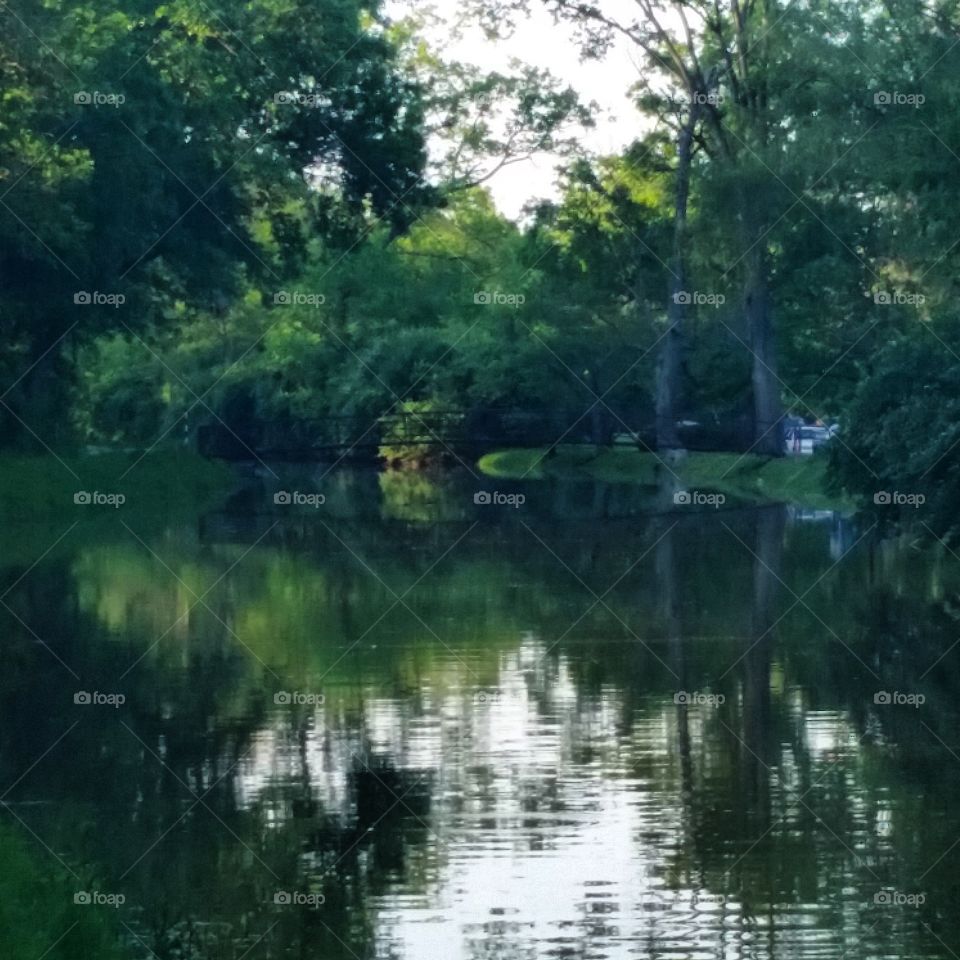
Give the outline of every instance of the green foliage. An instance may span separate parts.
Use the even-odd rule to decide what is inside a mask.
[[[952,389],[952,361],[936,344],[954,342],[957,196],[952,145],[960,136],[954,104],[960,58],[950,7],[929,18],[907,3],[748,4],[742,22],[711,2],[638,3],[633,20],[618,25],[598,4],[549,0],[547,7],[577,28],[586,55],[601,55],[617,33],[634,41],[648,68],[631,93],[649,131],[617,157],[587,157],[578,136],[592,116],[566,83],[522,63],[492,73],[454,62],[422,41],[423,14],[393,22],[361,0],[323,0],[319,8],[275,0],[231,5],[63,3],[19,3],[1,11],[0,243],[3,400],[0,441],[146,447],[161,437],[189,443],[200,425],[218,418],[237,428],[252,418],[293,423],[343,414],[374,423],[395,410],[514,411],[537,423],[554,416],[601,445],[653,418],[658,351],[669,324],[670,270],[680,241],[690,290],[723,295],[721,304],[692,304],[684,321],[682,415],[707,424],[748,420],[759,371],[794,412],[842,418],[850,454],[836,453],[837,482],[862,495],[878,485],[937,482],[943,512],[953,496],[950,415],[925,409],[931,395]],[[502,167],[547,149],[566,158],[557,199],[532,205],[519,225],[499,215],[481,184]],[[695,119],[687,220],[675,233],[679,139],[694,93],[710,95]],[[764,326],[746,310],[751,297],[769,298],[770,362],[755,363]],[[508,24],[525,0],[482,0],[487,21]],[[921,401],[896,380],[901,361],[930,387]],[[121,306],[74,304],[76,291],[123,294]],[[884,102],[882,91],[923,96],[923,104]],[[657,14],[684,9],[689,30]],[[904,307],[886,302],[894,295],[921,301]]]
[[[494,211],[487,193],[477,190],[458,193],[444,208],[422,218],[404,237],[391,240],[383,230],[347,257],[320,249],[300,275],[282,284],[288,303],[252,289],[237,306],[221,314],[183,312],[147,343],[136,338],[104,337],[83,353],[83,422],[87,437],[98,442],[136,441],[217,415],[229,420],[238,403],[248,414],[270,420],[303,419],[337,413],[375,420],[405,404],[464,410],[489,407],[582,414],[592,393],[615,388],[605,402],[612,408],[643,408],[652,358],[642,354],[654,333],[628,301],[628,285],[643,271],[650,284],[656,261],[650,255],[635,268],[629,262],[634,241],[623,234],[595,243],[564,206],[539,213],[537,225],[525,234]],[[484,302],[483,294],[511,296],[515,303]],[[640,230],[643,216],[656,217],[647,205],[632,215]],[[621,273],[616,276],[609,266],[609,252],[618,252]],[[624,166],[611,164],[611,179],[627,177]]]
[[[923,533],[954,540],[958,531],[956,504],[960,501],[960,468],[956,453],[960,438],[960,360],[946,344],[929,336],[921,340],[898,339],[878,355],[868,376],[863,379],[845,416],[842,441],[832,447],[832,466],[835,483],[855,494],[861,507],[884,530],[901,523],[911,525]],[[923,498],[919,507],[910,499],[898,502],[893,494]],[[891,502],[874,503],[877,495],[888,494]]]
[[[382,420],[380,455],[387,462],[396,465],[403,463],[422,464],[432,457],[442,457],[446,450],[436,448],[436,438],[445,434],[436,424],[437,414],[436,404],[429,401],[404,401],[390,413],[398,416],[391,416]],[[455,414],[443,417],[444,426],[452,420],[451,426],[456,430],[462,422],[462,416]]]
[[[35,855],[6,823],[0,827],[0,926],[3,930],[5,955],[14,958],[46,957],[50,960],[76,960],[81,957],[96,957],[105,960],[119,960],[123,955],[118,946],[119,921],[114,919],[115,910],[74,904],[74,894],[84,891],[80,880],[74,880],[50,857],[38,863]],[[41,850],[40,856],[48,856]]]
[[[252,278],[279,279],[279,272],[301,261],[309,241],[337,219],[331,201],[360,227],[367,216],[380,215],[393,230],[402,229],[431,194],[420,179],[425,157],[418,85],[396,71],[394,47],[357,0],[325,0],[321,8],[262,0],[242,6],[130,3],[121,11],[98,0],[66,6],[7,3],[0,14],[0,47],[5,96],[0,132],[0,181],[6,185],[0,216],[1,268],[9,282],[0,303],[5,343],[5,380],[17,386],[7,402],[6,433],[19,432],[22,421],[58,383],[60,401],[71,380],[70,354],[97,334],[114,332],[147,338],[182,312],[184,303],[221,312]],[[76,302],[80,292],[122,298],[120,305]],[[41,409],[47,433],[62,434],[50,412]]]

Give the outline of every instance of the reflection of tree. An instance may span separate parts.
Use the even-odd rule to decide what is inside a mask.
[[[745,748],[743,758],[746,795],[755,803],[751,813],[759,829],[766,829],[769,822],[769,767],[776,762],[776,740],[771,711],[771,660],[775,643],[774,626],[777,616],[777,600],[781,587],[783,550],[786,510],[781,505],[754,511],[755,527],[753,549],[753,591],[749,633],[745,640],[747,647],[742,663],[742,735]]]
[[[585,844],[601,876],[612,868],[603,858],[632,844],[633,870],[608,899],[574,896],[552,916],[563,922],[556,947],[572,956],[597,954],[624,932],[654,950],[665,937],[715,933],[714,916],[695,915],[691,901],[728,895],[722,922],[728,930],[766,913],[777,950],[797,916],[828,929],[839,921],[819,902],[825,885],[873,892],[876,882],[824,828],[859,837],[895,882],[910,883],[952,842],[950,813],[939,800],[933,829],[917,830],[925,811],[908,796],[916,783],[936,798],[960,779],[916,716],[883,715],[879,732],[903,754],[856,743],[872,712],[872,693],[839,657],[834,638],[813,633],[794,615],[772,627],[783,605],[779,581],[799,569],[804,588],[829,567],[826,539],[810,525],[784,536],[784,513],[777,508],[645,522],[593,527],[588,540],[576,523],[537,528],[563,563],[519,527],[476,529],[407,600],[451,648],[447,649],[401,608],[354,648],[353,642],[392,603],[393,595],[326,532],[292,551],[276,544],[258,547],[206,598],[215,612],[195,608],[124,680],[129,706],[116,715],[85,715],[59,751],[28,773],[22,796],[61,801],[20,810],[33,829],[72,863],[86,862],[102,887],[118,886],[145,908],[134,922],[163,960],[190,942],[197,956],[212,955],[343,957],[403,952],[395,918],[421,924],[459,886],[464,863],[494,866],[505,843],[525,869]],[[87,548],[73,561],[39,569],[10,596],[16,610],[92,681],[119,677],[184,609],[185,590],[124,543]],[[846,638],[857,627],[891,686],[914,681],[956,638],[949,609],[892,593],[884,604],[856,594],[858,557],[806,599]],[[2,781],[12,783],[71,723],[72,678],[49,669],[44,652],[16,627],[9,648],[15,669],[4,676]],[[397,525],[359,522],[336,531],[398,592],[412,584],[463,530],[436,529],[423,536]],[[241,545],[196,546],[170,538],[156,547],[189,587],[201,593],[246,549]],[[494,912],[473,927],[476,956],[530,955],[530,929]],[[938,703],[921,718],[949,744],[956,662],[949,655],[931,676]],[[275,688],[311,690],[317,677],[328,702],[320,709],[273,705]],[[285,889],[324,893],[324,911],[279,909],[273,894]],[[677,690],[725,692],[722,708],[675,705]],[[598,591],[624,577],[574,630],[563,633],[594,599],[563,564]],[[648,910],[636,908],[643,877],[658,882]],[[891,942],[908,954],[912,935],[899,929]],[[611,841],[604,829],[623,816],[623,834]],[[751,549],[737,549],[720,516]],[[494,692],[483,704],[472,699],[477,685]],[[899,583],[908,588],[914,575],[905,561]],[[949,858],[931,875],[948,881]]]
[[[745,639],[747,646],[742,662],[742,751],[740,759],[746,820],[749,828],[759,838],[771,829],[770,778],[779,761],[771,707],[771,666],[778,597],[781,586],[786,507],[775,506],[754,511],[755,528],[753,549],[753,590],[749,632]],[[767,936],[770,949],[774,948],[778,923],[773,898],[767,897]],[[744,917],[750,927],[754,926],[755,890],[741,886]]]
[[[467,497],[456,494],[449,484],[438,482],[440,478],[420,470],[394,469],[383,471],[378,475],[381,495],[381,510],[385,518],[429,524],[450,520],[462,520],[467,511]]]
[[[90,893],[85,873],[72,877],[37,845],[9,811],[2,811],[0,818],[0,927],[4,956],[16,960],[42,957],[46,960],[74,960],[81,957],[95,957],[101,960],[113,960],[124,956],[116,946],[119,928],[115,909],[98,910],[75,905],[73,896],[80,891]],[[25,812],[20,807],[19,818]]]
[[[669,665],[673,673],[678,693],[688,693],[686,664],[682,630],[681,605],[679,593],[681,578],[678,570],[676,521],[670,521],[670,525],[662,534],[656,546],[656,570],[660,601],[660,614],[665,625]],[[680,758],[683,796],[689,797],[692,789],[693,777],[688,708],[686,701],[677,703],[676,712],[678,754]]]

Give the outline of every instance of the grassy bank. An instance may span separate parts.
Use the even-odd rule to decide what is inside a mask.
[[[813,508],[842,509],[852,506],[844,497],[828,493],[825,481],[826,462],[820,457],[772,459],[758,456],[717,453],[691,453],[671,467],[684,484],[692,488],[704,488],[751,499],[790,502]],[[609,482],[655,484],[664,466],[654,454],[641,452],[632,448],[595,448],[579,446],[559,447],[549,458],[545,448],[504,450],[487,454],[478,461],[481,471],[491,477],[509,479],[556,477],[586,477]]]
[[[0,456],[0,513],[5,521],[54,521],[91,520],[107,511],[115,512],[116,506],[93,503],[95,493],[123,498],[122,511],[167,513],[182,508],[193,509],[229,492],[234,482],[233,475],[227,467],[188,452],[165,451],[146,455],[114,453],[83,457],[25,456]],[[90,503],[75,503],[76,494],[90,494]]]

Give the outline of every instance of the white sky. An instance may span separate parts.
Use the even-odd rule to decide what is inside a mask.
[[[550,70],[554,75],[575,88],[585,102],[596,101],[604,112],[596,118],[596,128],[584,132],[582,140],[589,151],[602,154],[617,153],[640,134],[641,116],[627,99],[627,91],[638,77],[636,53],[627,42],[618,42],[608,53],[603,61],[580,61],[579,51],[569,25],[555,22],[538,0],[531,0],[532,17],[518,23],[514,34],[508,41],[490,42],[478,27],[461,25],[460,38],[451,41],[450,32],[440,29],[428,30],[426,39],[445,59],[471,63],[489,70],[507,71],[511,58]],[[544,155],[505,168],[487,182],[499,209],[514,218],[529,199],[556,196],[555,175],[556,158]],[[462,10],[459,0],[437,0],[429,7],[446,22],[455,23]],[[409,13],[412,4],[407,0],[391,0],[387,9],[390,14],[399,17]]]

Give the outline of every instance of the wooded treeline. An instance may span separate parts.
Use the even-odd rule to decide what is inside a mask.
[[[637,139],[619,156],[591,156],[581,146],[592,111],[565,82],[524,64],[498,74],[455,63],[427,45],[424,18],[389,19],[379,6],[350,0],[127,4],[12,0],[0,9],[3,97],[0,149],[0,316],[4,332],[0,437],[7,448],[162,444],[206,422],[353,414],[373,419],[394,409],[492,409],[589,419],[592,438],[603,443],[640,424],[654,424],[659,448],[678,445],[677,421],[748,425],[755,453],[779,454],[782,413],[840,418],[843,438],[833,451],[838,478],[857,489],[927,488],[948,507],[960,497],[953,447],[960,439],[960,343],[953,293],[958,255],[960,15],[956,1],[637,0],[625,20],[607,3],[541,0],[558,19],[575,25],[586,57],[604,57],[614,40],[631,45],[641,69],[631,90]],[[562,157],[560,199],[535,200],[547,186],[531,182],[531,204],[519,224],[497,213],[485,186],[498,170],[546,150]],[[493,32],[506,31],[534,0],[475,0],[469,13]]]

